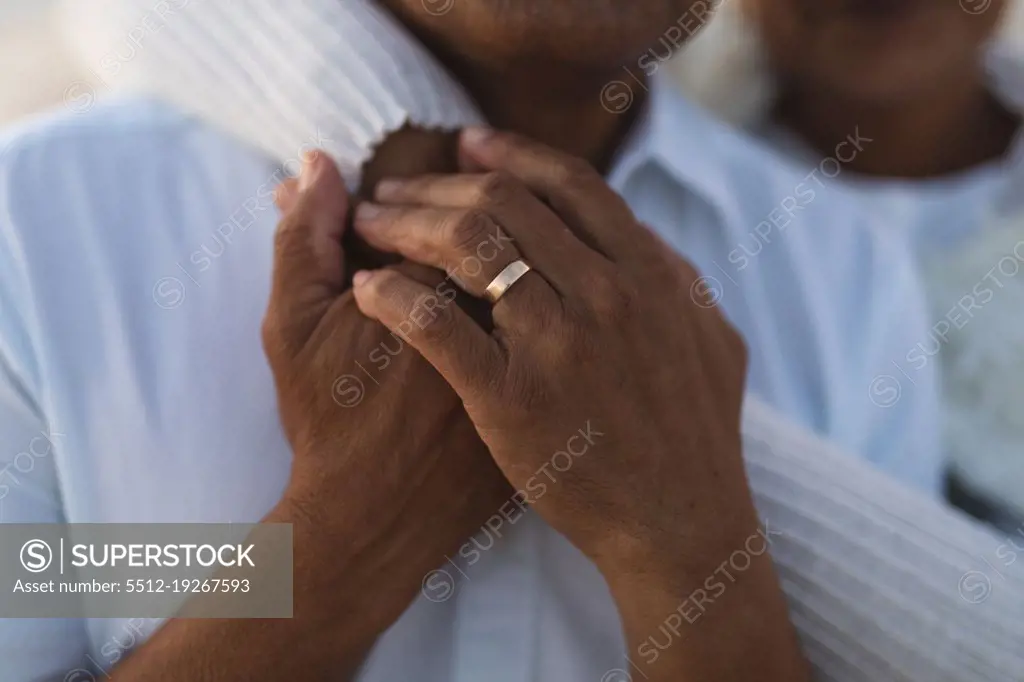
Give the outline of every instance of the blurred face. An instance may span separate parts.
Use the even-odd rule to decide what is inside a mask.
[[[525,64],[559,63],[598,69],[618,66],[634,60],[691,10],[692,4],[711,8],[718,0],[377,0],[390,9],[427,40],[476,63],[499,68]]]
[[[744,0],[747,12],[756,22],[765,41],[774,67],[786,82],[794,83],[802,88],[839,94],[846,98],[882,104],[903,101],[923,91],[944,87],[950,79],[969,74],[977,68],[984,44],[994,33],[1007,0]]]

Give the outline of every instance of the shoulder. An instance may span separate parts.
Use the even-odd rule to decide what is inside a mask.
[[[120,98],[97,102],[90,97],[70,107],[45,113],[0,132],[0,166],[17,180],[17,171],[37,166],[57,155],[61,164],[88,162],[95,165],[143,142],[151,145],[165,143],[202,128],[197,121],[158,101],[146,98]]]
[[[84,111],[67,110],[45,114],[0,133],[0,211],[8,226],[7,237],[15,228],[23,239],[38,233],[28,226],[40,229],[47,223],[47,234],[57,230],[66,236],[70,228],[99,215],[106,220],[137,210],[143,202],[154,210],[181,200],[182,194],[196,189],[199,178],[217,179],[216,171],[246,175],[264,172],[271,164],[258,152],[239,143],[234,138],[158,100],[128,97],[97,102]]]
[[[275,167],[263,154],[238,142],[234,138],[158,100],[128,97],[97,102],[85,111],[66,110],[37,117],[0,134],[0,241],[6,242],[5,253],[21,252],[21,267],[32,267],[47,248],[65,254],[72,245],[82,247],[90,240],[117,241],[136,238],[142,225],[150,232],[184,227],[188,222],[172,219],[189,213],[190,207],[223,205],[228,210],[258,188],[259,180],[268,178]]]
[[[6,248],[0,249],[0,263],[18,253],[22,269],[52,264],[54,257],[99,244],[107,250],[136,241],[142,225],[149,237],[157,237],[162,231],[187,229],[198,207],[228,212],[269,177],[275,166],[261,153],[237,142],[234,138],[158,100],[128,97],[92,103],[86,110],[66,110],[37,117],[0,134],[0,240]]]
[[[25,380],[38,373],[27,361],[36,314],[32,304],[35,279],[60,262],[52,256],[82,247],[80,226],[86,222],[103,223],[101,205],[117,205],[112,196],[135,196],[145,158],[164,156],[179,146],[175,144],[194,124],[153,100],[132,100],[107,102],[76,111],[68,109],[46,113],[0,132],[0,311],[0,353]]]
[[[87,100],[84,107],[47,113],[0,132],[0,175],[10,211],[31,211],[39,194],[89,189],[113,180],[119,181],[119,194],[126,198],[132,186],[147,181],[159,170],[165,180],[171,179],[166,171],[174,171],[205,158],[235,157],[240,161],[252,161],[257,154],[240,145],[231,137],[211,128],[198,119],[158,100],[141,97],[124,97],[102,101]]]
[[[55,329],[71,330],[84,305],[102,305],[103,299],[124,297],[127,284],[148,276],[172,255],[186,253],[260,191],[262,206],[272,206],[275,166],[266,157],[222,132],[159,101],[143,98],[121,98],[97,102],[86,110],[57,112],[43,115],[0,133],[0,353],[9,357],[27,384],[37,377],[31,346],[51,337]]]

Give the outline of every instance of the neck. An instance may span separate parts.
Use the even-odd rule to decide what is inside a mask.
[[[498,74],[454,68],[455,75],[466,86],[493,127],[517,132],[552,147],[585,159],[602,171],[607,170],[645,103],[638,98],[626,112],[620,114],[610,113],[601,102],[602,89],[613,77],[582,77],[578,74],[550,74],[541,82],[535,70]]]
[[[533,64],[525,63],[501,69],[488,67],[431,41],[429,36],[420,35],[425,44],[461,83],[474,99],[488,122],[495,128],[515,132],[562,151],[587,160],[599,170],[606,173],[645,103],[645,92],[638,86],[632,87],[636,96],[627,110],[620,113],[611,113],[602,101],[605,85],[622,79],[621,70],[616,68],[587,70],[549,62]],[[608,102],[609,109],[622,101]]]
[[[1003,156],[1010,146],[1019,124],[1019,119],[1004,107],[991,95],[979,70],[972,77],[950,78],[936,91],[909,101],[899,101],[879,104],[832,96],[827,97],[793,88],[781,99],[776,110],[778,122],[797,132],[819,152],[831,155],[838,143],[857,130],[872,140],[846,167],[861,174],[891,177],[920,178],[933,177],[965,170]]]

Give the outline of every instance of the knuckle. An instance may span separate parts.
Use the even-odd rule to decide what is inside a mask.
[[[487,174],[481,179],[479,189],[479,203],[486,205],[504,205],[514,201],[519,196],[520,186],[516,180],[509,174],[503,171],[496,171]]]
[[[373,277],[364,285],[365,296],[369,301],[373,301],[375,306],[383,306],[392,310],[400,302],[400,298],[396,275],[386,268],[375,273]]]
[[[479,244],[487,238],[488,232],[492,227],[493,223],[485,212],[479,209],[469,209],[455,214],[448,221],[444,229],[446,240],[458,253],[471,252],[475,250]]]
[[[285,320],[276,312],[272,306],[264,318],[261,327],[261,340],[264,351],[272,370],[276,370],[280,363],[286,363],[295,358],[298,352],[299,347],[291,337]]]
[[[571,366],[587,355],[586,345],[579,343],[580,335],[571,330],[562,330],[556,333],[544,335],[542,347],[544,358],[550,367],[559,368]]]
[[[387,301],[393,305],[397,305],[401,303],[402,299],[399,283],[399,276],[395,273],[387,269],[381,271],[366,285],[372,297]]]
[[[279,256],[284,255],[291,251],[294,247],[296,234],[300,231],[303,218],[297,209],[283,218],[279,223],[274,235],[274,247],[275,251]]]
[[[635,311],[638,297],[634,287],[617,276],[604,275],[593,277],[586,285],[591,293],[591,308],[599,320],[608,323],[619,324],[628,321]]]
[[[280,221],[274,235],[274,249],[278,264],[287,264],[298,258],[307,251],[310,233],[317,217],[309,208],[308,204],[303,203]]]
[[[456,319],[452,305],[433,293],[419,295],[413,307],[413,313],[410,317],[414,320],[414,326],[413,333],[437,343],[444,343],[451,339],[454,333]]]
[[[276,317],[272,311],[268,311],[263,320],[261,326],[261,338],[263,347],[266,354],[270,357],[276,356],[280,346],[280,326]]]

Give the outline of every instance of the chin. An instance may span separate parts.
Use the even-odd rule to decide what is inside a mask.
[[[696,8],[709,7],[721,0],[378,0],[432,47],[496,69],[528,65],[560,64],[583,69],[610,68],[633,62]]]

